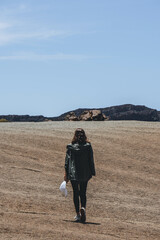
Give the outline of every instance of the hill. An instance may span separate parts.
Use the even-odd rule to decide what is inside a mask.
[[[160,113],[156,109],[152,109],[142,105],[138,105],[127,104],[123,105],[115,106],[103,108],[81,108],[71,111],[62,114],[62,115],[55,117],[45,117],[42,115],[35,116],[25,115],[0,115],[0,122],[6,122],[4,121],[15,122],[33,122],[54,121],[66,121],[64,120],[71,121],[90,121],[117,120],[128,120],[149,121],[159,121],[160,119]]]
[[[146,107],[147,106],[139,105],[126,104],[124,105],[115,106],[103,108],[96,108],[97,111],[97,114],[102,114],[103,118],[98,118],[98,120],[130,120],[149,121],[159,121],[160,119],[160,115],[159,115],[157,110]],[[86,114],[90,112],[91,113],[95,108],[80,108],[75,110],[67,112],[57,117],[51,119],[56,121],[71,120],[82,120],[82,118],[81,117],[84,112]],[[92,120],[89,118],[85,120]]]

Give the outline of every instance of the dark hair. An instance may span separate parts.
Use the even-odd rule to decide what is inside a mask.
[[[83,144],[87,142],[89,142],[86,135],[84,130],[81,128],[77,128],[75,131],[74,136],[72,140],[72,144],[77,143]]]

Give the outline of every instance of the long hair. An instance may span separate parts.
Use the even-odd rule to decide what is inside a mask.
[[[81,144],[86,144],[84,143],[89,142],[86,135],[84,130],[81,128],[77,128],[75,131],[74,136],[72,140],[72,144],[78,143]]]

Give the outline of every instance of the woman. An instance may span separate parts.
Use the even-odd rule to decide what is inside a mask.
[[[84,130],[80,128],[76,129],[76,130],[71,144],[67,145],[67,149],[65,161],[65,172],[64,179],[67,183],[70,179],[73,190],[73,199],[76,212],[75,220],[80,221],[84,223],[86,220],[86,192],[87,186],[89,179],[93,176],[95,176],[95,169],[94,165],[93,152],[91,144],[87,139],[86,135]],[[78,208],[80,208],[79,203],[80,201],[81,203],[81,209]]]

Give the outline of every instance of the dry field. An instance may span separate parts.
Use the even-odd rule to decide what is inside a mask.
[[[0,123],[0,240],[49,240],[53,239],[57,240],[61,239],[66,240],[82,239],[91,240],[112,240],[121,239],[130,240],[135,239],[146,240],[151,240],[160,239],[160,127],[160,123],[128,121],[108,121],[104,122],[55,122],[33,123]],[[72,191],[70,183],[68,183],[68,197],[64,198],[59,190],[59,186],[63,179],[64,169],[64,162],[66,146],[71,141],[74,131],[77,127],[81,127],[85,129],[86,133],[92,144],[94,152],[96,171],[96,177],[92,178],[88,184],[87,199],[87,224],[75,223],[73,219],[75,215],[72,197]]]

